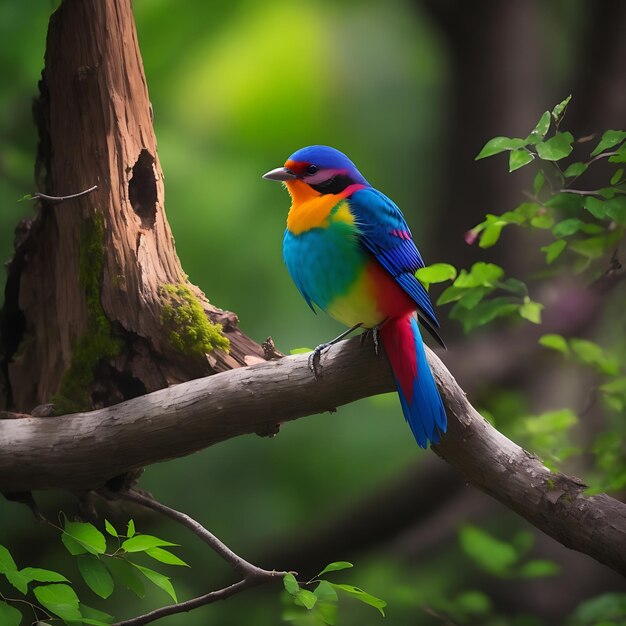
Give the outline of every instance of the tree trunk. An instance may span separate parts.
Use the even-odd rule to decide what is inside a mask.
[[[147,89],[130,0],[65,0],[50,20],[44,70],[34,111],[40,139],[36,170],[39,189],[48,195],[65,196],[97,185],[95,192],[58,202],[39,199],[36,217],[17,228],[14,258],[9,262],[5,304],[0,319],[1,372],[3,380],[0,407],[29,412],[37,405],[52,402],[57,414],[102,407],[185,380],[263,360],[263,349],[239,331],[235,315],[212,306],[200,290],[189,283],[179,261],[164,210],[164,188]]]

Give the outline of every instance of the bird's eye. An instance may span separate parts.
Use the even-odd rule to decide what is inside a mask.
[[[307,173],[311,175],[315,174],[318,170],[318,167],[314,165],[308,165],[306,169]]]

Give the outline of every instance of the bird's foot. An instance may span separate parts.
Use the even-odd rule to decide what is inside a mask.
[[[333,345],[333,342],[327,342],[317,346],[310,354],[308,360],[308,366],[313,374],[315,379],[318,380],[320,376],[321,372],[321,355],[323,351]]]
[[[360,322],[349,329],[340,334],[339,336],[328,342],[318,345],[309,356],[308,361],[308,366],[314,375],[316,381],[321,373],[321,353],[328,348],[337,343],[362,325]]]
[[[375,353],[377,355],[379,354],[380,338],[380,329],[382,323],[370,328],[366,329],[360,336],[361,345],[363,345],[370,335],[371,334],[374,343]]]

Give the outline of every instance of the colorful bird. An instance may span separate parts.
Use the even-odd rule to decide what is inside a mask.
[[[284,165],[265,174],[263,178],[284,182],[292,198],[283,243],[283,256],[291,277],[309,306],[315,311],[314,304],[351,329],[338,338],[359,327],[373,330],[376,346],[378,333],[392,368],[404,414],[419,445],[425,448],[429,442],[439,443],[441,433],[446,431],[446,414],[427,360],[416,317],[443,346],[436,329],[439,327],[428,293],[415,276],[415,271],[425,266],[402,213],[393,201],[370,185],[347,156],[329,146],[310,146],[293,153]],[[332,341],[317,347],[311,357],[310,364],[315,373],[315,360]]]

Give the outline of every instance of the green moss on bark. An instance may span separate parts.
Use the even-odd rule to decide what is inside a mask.
[[[169,343],[176,351],[189,356],[201,356],[216,349],[228,351],[230,343],[227,337],[223,334],[221,325],[209,321],[200,302],[186,284],[167,284],[161,286],[159,291],[162,301],[161,323],[168,334]]]
[[[100,212],[96,212],[93,217],[89,218],[82,227],[79,246],[79,273],[80,283],[84,290],[87,310],[87,327],[85,333],[74,343],[71,364],[63,376],[58,393],[52,399],[57,414],[67,414],[91,409],[90,386],[93,381],[94,369],[102,359],[118,355],[122,348],[122,341],[114,337],[110,323],[101,304],[101,285],[105,254],[104,244],[104,219]]]

